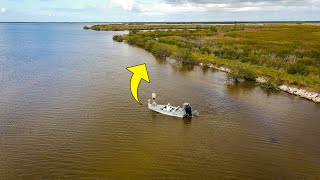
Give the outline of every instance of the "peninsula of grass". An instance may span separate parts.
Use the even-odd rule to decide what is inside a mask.
[[[320,26],[316,24],[267,24],[262,26],[254,25],[214,26],[206,25],[121,25],[98,25],[100,30],[130,30],[130,34],[120,35],[114,35],[113,40],[120,42],[126,41],[129,44],[143,48],[151,53],[158,58],[164,58],[171,57],[185,63],[199,64],[201,63],[205,65],[210,64],[219,67],[223,66],[231,70],[230,76],[236,78],[241,78],[249,80],[253,80],[257,77],[264,77],[274,84],[284,84],[301,88],[312,91],[320,92]],[[97,26],[90,27],[90,29],[96,30]],[[154,30],[152,31],[137,31],[139,30]]]
[[[175,30],[179,29],[181,30],[183,29],[192,30],[207,29],[213,31],[217,31],[217,30],[216,26],[207,25],[199,24],[140,24],[142,23],[136,24],[132,23],[130,24],[102,24],[90,26],[84,26],[83,29],[87,30],[89,29],[99,31],[123,31],[128,30],[132,31],[137,30]],[[233,26],[234,30],[243,30],[243,28],[241,28]],[[230,26],[229,28],[225,28],[231,30]]]

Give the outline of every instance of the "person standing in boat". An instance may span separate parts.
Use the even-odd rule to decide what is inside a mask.
[[[167,105],[167,109],[166,109],[169,113],[171,110],[171,104],[169,102]]]
[[[152,95],[153,103],[156,104],[156,94],[154,90],[152,93]]]

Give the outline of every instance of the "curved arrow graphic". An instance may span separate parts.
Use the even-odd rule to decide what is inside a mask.
[[[128,67],[127,70],[133,73],[132,77],[131,78],[130,86],[132,95],[137,102],[141,104],[138,97],[138,88],[142,78],[144,80],[149,83],[151,83],[150,82],[147,69],[146,64],[139,64],[141,65],[131,66],[133,67]]]

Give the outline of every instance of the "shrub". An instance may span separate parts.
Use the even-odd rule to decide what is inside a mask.
[[[132,34],[128,36],[128,38],[127,42],[131,45],[135,45],[140,47],[144,47],[146,41],[150,39],[150,37],[144,37],[140,35],[136,34]]]
[[[205,46],[201,46],[200,49],[201,53],[204,54],[211,54],[211,51],[209,47]]]
[[[130,34],[135,34],[139,31],[135,29],[134,30],[130,30],[129,33]]]
[[[113,40],[119,42],[123,42],[123,36],[121,35],[114,35],[113,38]]]
[[[95,25],[90,28],[93,30],[100,31],[100,29],[101,31],[100,26]]]
[[[193,59],[192,54],[190,50],[191,49],[182,48],[180,49],[179,49],[175,55],[175,57],[176,59],[185,63],[192,63]]]
[[[211,32],[217,32],[218,31],[217,27],[213,26],[210,26],[209,29]]]
[[[131,45],[136,45],[137,42],[140,38],[139,37],[134,35],[130,35],[128,38],[128,41],[127,42]]]
[[[287,73],[289,74],[293,74],[308,75],[309,73],[309,71],[304,64],[300,63],[296,63],[289,65],[289,67],[287,69]]]
[[[245,55],[242,56],[240,60],[240,61],[244,63],[248,62],[252,64],[259,64],[260,61],[258,60],[259,58],[258,56],[251,53],[250,54],[248,53],[249,54],[245,56]]]
[[[152,49],[155,43],[158,43],[154,40],[150,40],[146,41],[145,45],[145,49],[150,52],[151,52]]]
[[[241,52],[237,50],[232,47],[227,46],[223,48],[221,53],[221,57],[224,58],[234,60],[239,59]]]
[[[232,68],[231,66],[231,71],[228,75],[228,78],[236,82],[238,82],[242,79],[248,80],[251,81],[255,81],[256,75],[253,71],[247,68],[238,66],[233,66]]]
[[[175,45],[178,47],[183,48],[190,48],[193,47],[189,44],[185,42],[180,41],[175,39],[161,38],[160,39],[159,37],[158,42],[166,44]]]
[[[264,83],[261,83],[260,85],[261,87],[266,89],[271,90],[277,89],[280,84],[276,81],[269,80]]]
[[[320,59],[320,53],[317,49],[317,51],[315,50],[311,50],[313,51],[308,52],[308,54],[311,58],[316,59]]]
[[[274,68],[279,69],[286,63],[284,61],[277,59],[274,59],[266,61],[266,66],[269,67],[273,67]]]
[[[87,26],[84,26],[83,29],[86,30],[91,29]]]
[[[159,43],[154,43],[151,49],[152,54],[157,57],[160,58],[165,59],[167,59],[165,58],[170,56],[172,51],[171,50],[167,45]]]
[[[277,55],[279,57],[283,59],[287,58],[288,54],[291,54],[291,51],[289,50],[283,49],[285,50],[280,50]]]

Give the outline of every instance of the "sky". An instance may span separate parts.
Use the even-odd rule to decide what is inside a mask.
[[[167,21],[171,22],[192,21],[278,21],[320,21],[320,0],[0,0],[0,22],[162,22]]]

